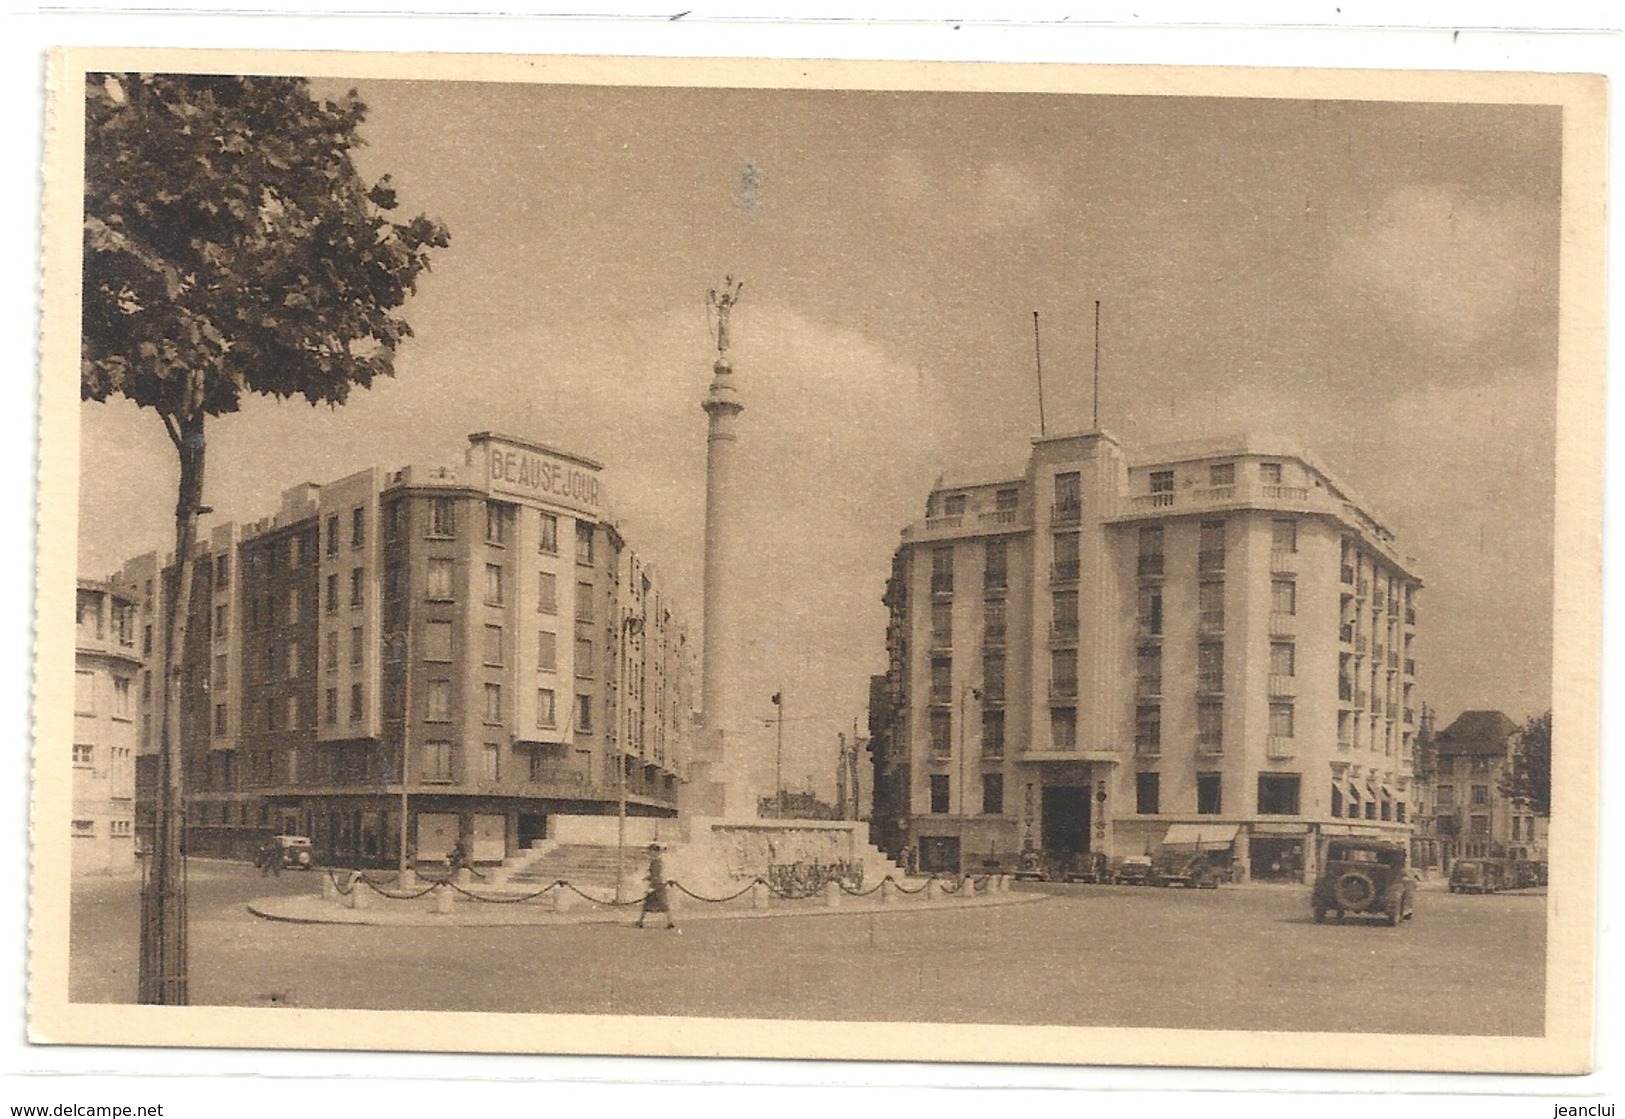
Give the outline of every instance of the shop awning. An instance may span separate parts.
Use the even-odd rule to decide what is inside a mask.
[[[1218,823],[1206,824],[1193,824],[1183,823],[1170,825],[1163,841],[1163,847],[1190,847],[1208,850],[1216,850],[1233,845],[1239,825]]]

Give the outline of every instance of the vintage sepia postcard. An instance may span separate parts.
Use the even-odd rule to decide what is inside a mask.
[[[1570,1073],[1592,1066],[1601,576],[1604,81],[1581,75],[69,49],[52,57],[41,420],[29,1033],[35,1043]]]

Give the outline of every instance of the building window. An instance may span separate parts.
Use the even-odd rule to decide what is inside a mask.
[[[1469,834],[1475,837],[1484,838],[1490,836],[1490,817],[1486,815],[1473,815],[1470,819],[1470,827]]]
[[[996,490],[995,495],[995,509],[1002,512],[1013,511],[1018,507],[1019,499],[1019,490],[1011,488]]]
[[[426,696],[427,706],[425,720],[433,722],[450,722],[451,715],[452,682],[448,680],[431,680],[428,684]]]
[[[558,517],[548,513],[540,513],[539,552],[546,554],[558,554]]]
[[[73,744],[72,753],[73,764],[78,767],[92,767],[94,763],[94,757],[95,749],[94,745],[84,744]]]
[[[485,504],[486,520],[486,543],[505,547],[510,533],[510,525],[513,515],[513,507],[505,503],[488,500]]]
[[[75,837],[95,837],[95,821],[91,819],[73,819],[72,824],[72,832]]]
[[[1069,697],[1077,695],[1078,676],[1077,653],[1075,649],[1056,649],[1051,652],[1052,661],[1051,682],[1052,694],[1059,697]]]
[[[1260,480],[1265,484],[1278,485],[1282,483],[1282,463],[1260,463]]]
[[[330,557],[339,554],[339,518],[337,514],[330,514],[326,519],[326,554]]]
[[[432,740],[424,743],[420,751],[420,769],[417,776],[420,781],[435,783],[449,783],[453,781],[453,745],[450,741]]]
[[[1271,610],[1274,614],[1287,616],[1296,615],[1296,582],[1289,579],[1273,579],[1271,585]]]
[[[363,627],[357,627],[351,628],[350,639],[350,664],[354,666],[361,666],[364,662],[365,644]]]
[[[351,550],[361,550],[365,545],[365,507],[357,507],[351,510]]]
[[[947,710],[932,710],[929,721],[930,749],[933,759],[942,760],[949,758],[952,754],[952,731],[951,712]]]
[[[1001,815],[1004,811],[1004,778],[1002,773],[987,773],[982,775],[982,801],[981,812],[985,815]]]
[[[575,659],[574,672],[576,677],[582,679],[591,679],[594,673],[593,656],[593,643],[590,639],[578,636],[575,640],[574,651]]]
[[[1054,514],[1057,519],[1065,518],[1074,519],[1081,515],[1081,473],[1075,471],[1059,473],[1055,476],[1055,499]]]
[[[1135,745],[1138,752],[1145,754],[1160,754],[1160,704],[1139,704],[1136,709]]]
[[[112,716],[117,719],[128,720],[131,714],[130,693],[131,678],[125,677],[113,677],[113,694],[114,702]]]
[[[1075,590],[1055,591],[1052,596],[1052,611],[1053,615],[1052,636],[1055,640],[1073,641],[1077,639],[1079,630],[1078,595]]]
[[[556,634],[551,631],[538,631],[538,652],[537,665],[539,671],[556,671]]]
[[[1159,470],[1150,472],[1149,479],[1149,492],[1153,494],[1172,494],[1174,490],[1174,470]]]
[[[503,570],[502,565],[486,564],[486,575],[485,604],[502,606],[504,602]]]
[[[286,727],[291,730],[298,729],[301,723],[301,715],[299,697],[295,695],[291,695],[286,698]]]
[[[967,498],[964,493],[947,495],[944,497],[943,508],[944,514],[948,516],[962,516],[966,509]]]
[[[498,625],[486,625],[484,629],[485,639],[484,643],[483,664],[497,666],[503,665],[503,628]]]
[[[577,583],[577,588],[575,608],[575,617],[578,622],[594,622],[594,615],[593,584],[587,582]]]
[[[496,683],[485,683],[484,688],[485,705],[484,710],[484,720],[488,723],[501,723],[503,719],[502,686]]]
[[[326,632],[324,639],[324,664],[327,671],[335,670],[338,666],[338,655],[339,645],[338,632],[335,630]]]
[[[1299,775],[1260,773],[1258,777],[1258,813],[1262,815],[1299,815]]]
[[[337,688],[330,687],[325,690],[324,699],[324,723],[329,726],[337,725],[338,693]]]
[[[1204,572],[1218,572],[1224,570],[1226,557],[1226,523],[1222,520],[1202,522],[1199,529],[1198,570]]]
[[[288,537],[288,566],[290,570],[299,568],[301,561],[301,538],[297,535]]]
[[[1438,785],[1436,793],[1436,808],[1441,809],[1453,809],[1455,805],[1454,787],[1450,785]]]
[[[950,810],[950,793],[949,776],[945,774],[930,774],[929,779],[930,813],[935,814],[947,814]]]
[[[1233,485],[1235,480],[1235,463],[1210,464],[1209,471],[1209,484],[1216,487]]]
[[[1223,749],[1223,701],[1213,700],[1200,700],[1197,706],[1198,736],[1198,746],[1208,752],[1217,752]]]
[[[1272,738],[1294,738],[1294,704],[1287,702],[1272,702],[1269,706],[1269,733]]]
[[[1070,751],[1076,749],[1076,709],[1071,707],[1059,707],[1051,709],[1050,727],[1052,748],[1057,751]]]
[[[929,701],[933,704],[947,704],[952,702],[951,688],[952,658],[938,656],[931,659],[930,668],[930,684]]]
[[[1006,660],[1003,652],[984,652],[982,663],[983,672],[982,699],[986,704],[996,704],[1003,703],[1005,699]]]
[[[952,548],[940,548],[932,550],[931,594],[952,594],[954,589],[954,557]]]
[[[1157,577],[1164,574],[1163,548],[1164,544],[1164,531],[1162,525],[1141,526],[1138,535],[1137,574],[1143,577]]]
[[[224,703],[216,703],[214,710],[214,735],[221,736],[228,734],[228,706]]]
[[[1490,802],[1488,785],[1474,784],[1471,788],[1471,805],[1475,807],[1488,806]]]
[[[1152,644],[1143,644],[1138,646],[1136,655],[1137,693],[1144,696],[1160,696],[1162,691],[1162,651],[1160,645]]]
[[[550,729],[556,727],[556,720],[555,693],[553,689],[542,688],[537,691],[537,727],[545,729]]]
[[[296,642],[289,642],[286,646],[286,674],[288,678],[295,678],[299,675],[300,661],[300,645]]]
[[[153,626],[149,624],[143,627],[142,646],[142,656],[151,656],[153,651]]]
[[[1138,616],[1141,633],[1146,636],[1160,636],[1163,632],[1163,596],[1161,586],[1153,586],[1140,587],[1138,598]]]
[[[1197,814],[1216,814],[1222,813],[1222,775],[1217,772],[1203,772],[1197,774]]]
[[[933,647],[948,648],[952,646],[952,605],[948,603],[933,603],[931,613],[931,643]]]
[[[430,558],[427,562],[427,577],[426,598],[435,601],[449,601],[453,599],[453,586],[454,560],[447,558]]]
[[[349,722],[359,722],[363,716],[364,705],[363,700],[364,696],[362,683],[351,683],[350,691],[349,716]]]
[[[1485,775],[1489,773],[1490,767],[1490,758],[1479,756],[1475,756],[1469,759],[1469,772],[1473,775]]]
[[[214,558],[214,582],[216,590],[222,589],[229,586],[230,580],[230,554],[222,553]]]
[[[557,601],[557,579],[555,574],[548,572],[540,572],[538,580],[538,612],[546,614],[557,614],[558,610]]]
[[[1223,693],[1224,687],[1224,645],[1219,642],[1203,642],[1198,645],[1197,665],[1198,669],[1197,689],[1200,693],[1213,694]]]
[[[289,625],[295,625],[299,623],[301,612],[302,596],[298,588],[290,591],[287,603],[286,620]]]
[[[360,608],[364,602],[364,568],[356,567],[351,570],[349,582],[350,586],[349,605],[353,608]]]
[[[985,544],[984,591],[1001,591],[1006,589],[1008,584],[1008,550],[1006,540],[990,540]]]
[[[446,621],[430,621],[425,624],[424,632],[425,636],[423,657],[424,661],[441,662],[450,662],[453,658],[452,643],[453,639],[453,624]]]
[[[1158,814],[1160,810],[1160,774],[1156,772],[1137,772],[1136,777],[1136,813],[1144,815]]]
[[[1079,555],[1079,534],[1075,532],[1055,533],[1053,540],[1054,552],[1053,581],[1077,581],[1080,572]]]
[[[1270,676],[1291,677],[1295,676],[1295,646],[1293,642],[1277,641],[1272,641],[1270,647]]]
[[[325,611],[329,614],[337,613],[338,608],[339,595],[338,588],[338,575],[334,573],[327,575],[325,585]],[[431,560],[431,575],[433,569]]]
[[[428,529],[428,536],[449,538],[455,536],[456,518],[456,503],[454,498],[446,497],[435,497],[430,499],[430,513]]]
[[[576,711],[575,720],[576,730],[580,733],[592,733],[592,696],[585,694],[576,694]]]
[[[1225,584],[1221,581],[1208,580],[1200,583],[1198,596],[1199,618],[1199,631],[1207,633],[1222,633],[1225,626],[1225,601],[1224,594]]]
[[[576,525],[576,560],[578,564],[589,565],[594,564],[594,525],[577,520]]]
[[[500,765],[501,749],[500,744],[493,742],[484,742],[482,753],[482,776],[484,781],[488,783],[495,783],[500,781]]]
[[[1005,739],[1005,712],[1001,709],[984,710],[982,717],[982,729],[981,756],[986,759],[1002,759],[1004,755]]]
[[[990,646],[1003,646],[1006,642],[1006,608],[1003,600],[991,600],[984,603],[984,615],[983,644]]]
[[[1271,546],[1273,552],[1282,553],[1295,553],[1297,549],[1297,520],[1292,518],[1277,518],[1272,521],[1272,535]]]
[[[223,639],[227,634],[229,622],[229,607],[225,605],[217,605],[214,611],[214,637]]]

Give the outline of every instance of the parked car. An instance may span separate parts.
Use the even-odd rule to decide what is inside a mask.
[[[1060,868],[1060,878],[1066,882],[1085,882],[1098,884],[1112,881],[1108,860],[1104,852],[1091,852],[1076,853],[1066,857]]]
[[[1023,848],[1018,857],[1013,877],[1018,881],[1048,881],[1050,877],[1050,870],[1043,853],[1033,847]]]
[[[1152,859],[1147,855],[1128,855],[1118,860],[1112,875],[1112,882],[1121,885],[1152,885],[1153,875]]]
[[[1329,913],[1335,911],[1340,922],[1349,914],[1383,916],[1391,927],[1413,916],[1415,880],[1408,867],[1408,844],[1368,838],[1336,838],[1327,841],[1318,876],[1312,889],[1312,905],[1315,922],[1324,924]]]
[[[1509,888],[1518,889],[1547,885],[1545,863],[1531,860],[1518,860],[1511,863],[1508,869]]]
[[[273,837],[280,857],[282,867],[291,869],[310,870],[313,864],[311,839],[305,836],[291,835],[278,835]]]
[[[1216,889],[1222,876],[1211,864],[1206,855],[1200,851],[1180,850],[1163,850],[1153,861],[1152,884],[1162,886],[1178,886],[1195,888]]]
[[[1500,859],[1457,859],[1452,867],[1448,887],[1451,893],[1471,893],[1484,894],[1496,892],[1507,887],[1505,867]]]

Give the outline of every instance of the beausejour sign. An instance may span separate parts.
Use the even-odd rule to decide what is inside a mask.
[[[470,435],[472,463],[483,461],[486,484],[492,492],[593,513],[602,512],[600,463],[546,446],[488,432]]]

